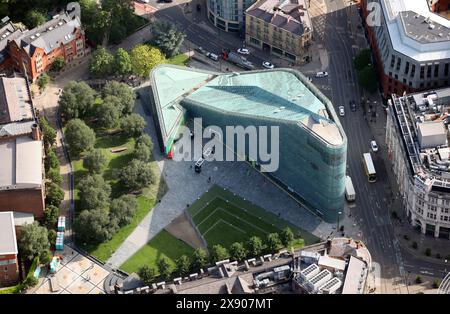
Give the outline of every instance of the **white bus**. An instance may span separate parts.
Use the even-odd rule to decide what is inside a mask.
[[[362,160],[363,166],[369,182],[376,182],[377,178],[376,177],[376,173],[375,169],[370,153],[364,153],[363,156]]]
[[[355,189],[354,191],[354,186],[353,186],[351,178],[348,176],[346,176],[345,193],[345,194],[347,201],[354,201],[356,196]]]

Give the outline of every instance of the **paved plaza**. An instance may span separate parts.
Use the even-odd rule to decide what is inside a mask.
[[[109,272],[97,264],[67,246],[65,246],[60,256],[62,256],[62,260],[54,276],[56,277],[59,287],[59,291],[55,292],[52,292],[49,277],[45,278],[39,287],[35,290],[34,294],[104,294],[103,283]]]

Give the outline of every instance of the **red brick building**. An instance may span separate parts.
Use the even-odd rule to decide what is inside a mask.
[[[85,36],[78,16],[72,17],[66,14],[56,15],[49,21],[40,26],[29,31],[24,32],[19,36],[8,42],[8,49],[11,65],[15,71],[26,73],[29,80],[34,82],[37,77],[48,70],[50,66],[57,57],[62,56],[67,63],[85,55]]]
[[[437,13],[448,11],[450,10],[450,0],[430,0],[430,6],[432,11],[435,12],[439,12]]]
[[[11,212],[0,212],[0,287],[3,287],[15,285],[19,279],[19,267],[17,255],[18,254],[17,241],[16,237],[13,213]]]
[[[36,218],[43,218],[45,193],[43,157],[44,153],[40,130],[36,122],[28,85],[26,79],[18,77],[11,78],[1,77],[0,82],[0,196],[0,212],[9,211],[33,213]]]

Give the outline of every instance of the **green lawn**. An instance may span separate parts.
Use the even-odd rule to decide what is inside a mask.
[[[181,66],[186,64],[189,58],[186,54],[179,54],[167,60],[169,64],[177,65]]]
[[[190,206],[188,210],[192,217],[194,222],[210,247],[216,244],[220,244],[228,248],[233,242],[245,242],[252,236],[257,236],[264,240],[268,233],[279,232],[285,227],[289,226],[298,239],[290,244],[295,248],[319,242],[319,238],[304,230],[249,202],[238,197],[218,186],[214,186],[196,202]]]
[[[132,232],[149,211],[153,208],[155,203],[158,198],[165,194],[167,188],[163,180],[161,181],[159,169],[153,160],[151,164],[154,175],[156,179],[154,184],[149,187],[144,189],[142,193],[136,196],[138,203],[138,207],[131,223],[119,229],[117,233],[108,241],[100,244],[78,243],[79,246],[101,261],[106,261]],[[119,134],[109,135],[105,134],[97,136],[95,147],[102,150],[109,161],[107,168],[103,173],[103,177],[112,187],[111,198],[115,198],[125,193],[117,178],[117,171],[128,163],[132,159],[135,140],[118,133]],[[77,184],[82,177],[87,174],[87,170],[83,166],[82,159],[73,162],[75,187],[74,192],[75,208],[77,208],[78,193]],[[119,153],[112,153],[110,149],[127,146],[127,150]]]
[[[175,264],[175,260],[182,255],[192,256],[194,249],[184,242],[176,238],[166,231],[163,230],[159,233],[141,249],[120,266],[121,269],[129,273],[137,272],[142,265],[148,265],[157,271],[157,262],[161,257],[165,257],[174,271]]]

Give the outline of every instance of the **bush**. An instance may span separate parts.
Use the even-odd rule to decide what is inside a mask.
[[[66,63],[64,58],[63,56],[59,56],[55,58],[50,67],[50,70],[54,72],[58,72],[62,70],[64,67]]]
[[[432,288],[434,289],[438,289],[440,285],[440,281],[438,280],[434,280],[432,284]]]
[[[49,263],[50,263],[51,259],[52,261],[53,256],[50,250],[45,250],[47,251],[42,252],[39,259],[41,263],[45,265]]]
[[[49,148],[55,144],[56,136],[56,130],[52,127],[50,125],[48,121],[45,117],[40,117],[39,120],[40,127],[43,135],[44,147],[45,145],[46,153]]]
[[[38,78],[37,83],[40,91],[43,91],[48,84],[50,79],[48,75],[45,73],[44,73]]]
[[[49,228],[55,227],[59,216],[60,210],[57,206],[49,205],[44,211],[44,219],[46,226],[51,227]]]
[[[36,286],[38,283],[38,279],[33,275],[31,275],[26,278],[23,283],[23,287],[26,288],[24,289]]]
[[[54,247],[56,243],[57,233],[54,229],[50,229],[48,232],[48,240],[52,248],[53,247]]]
[[[58,185],[54,183],[51,183],[46,185],[46,202],[47,206],[52,205],[56,207],[59,207],[61,203],[64,198],[64,192],[59,185]]]
[[[46,154],[44,163],[46,172],[50,170],[51,168],[55,169],[59,169],[60,165],[60,164],[54,149],[49,149],[47,153]]]
[[[48,180],[49,179],[52,182],[58,185],[61,185],[62,181],[62,177],[60,174],[59,168],[51,168],[47,171],[46,175]]]
[[[417,276],[415,280],[416,285],[417,284],[421,284],[423,281],[422,277],[421,276]]]

